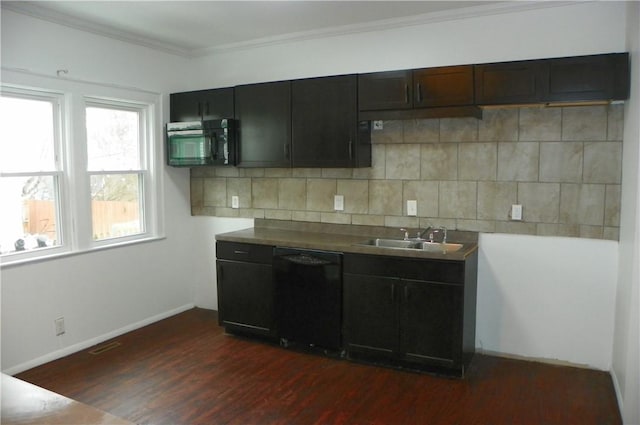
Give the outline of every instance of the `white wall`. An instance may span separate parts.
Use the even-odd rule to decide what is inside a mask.
[[[613,334],[618,242],[611,241],[552,237],[494,234],[481,234],[480,242],[476,345],[489,352],[500,352],[529,357],[560,360],[606,370],[610,369]]]
[[[163,167],[165,233],[167,239],[24,265],[3,267],[0,273],[1,282],[2,370],[12,373],[99,342],[110,336],[194,305],[195,285],[204,286],[191,276],[191,253],[183,248],[198,237],[189,209],[189,171]],[[53,77],[58,69],[69,69],[69,78],[138,88],[159,93],[167,93],[180,80],[176,76],[187,74],[187,68],[180,58],[77,31],[3,10],[2,15],[2,67],[23,69]],[[64,315],[67,330],[65,335],[55,338],[53,320]],[[207,279],[215,292],[211,276],[200,275],[200,279]],[[7,82],[10,73],[3,72],[3,81]],[[165,97],[164,111],[168,110]]]
[[[477,63],[624,51],[624,28],[625,10],[623,2],[600,2],[559,7],[553,2],[546,2],[548,8],[441,22],[384,30],[266,46],[255,49],[245,49],[220,53],[198,60],[198,73],[186,87],[193,88],[231,86],[235,84],[361,72]],[[511,7],[524,7],[515,1]]]
[[[640,2],[630,2],[628,6],[627,23],[627,41],[632,60],[631,100],[625,104],[625,115],[630,118],[625,120],[622,197],[621,214],[619,275],[615,319],[616,324],[613,351],[613,375],[616,381],[619,399],[622,409],[624,419],[626,424],[640,424],[640,331],[639,327],[640,291],[640,270],[640,124],[638,120],[640,113],[640,75],[637,71],[640,67]]]

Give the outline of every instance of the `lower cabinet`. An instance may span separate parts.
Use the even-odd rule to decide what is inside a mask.
[[[446,261],[345,254],[344,271],[343,337],[345,349],[349,357],[415,368],[438,368],[447,373],[462,376],[473,354],[475,345],[475,315],[477,268],[477,254],[470,255],[465,261]]]
[[[217,278],[219,310],[219,323],[228,331],[270,337],[277,337],[277,332],[275,322],[275,311],[274,307],[275,287],[272,276],[272,247],[267,246],[227,242],[217,242],[216,246],[217,256]]]

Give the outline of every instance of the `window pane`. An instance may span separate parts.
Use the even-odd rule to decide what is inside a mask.
[[[25,172],[52,171],[56,169],[55,163],[54,140],[54,111],[53,104],[47,101],[0,96],[0,170],[4,172]]]
[[[125,170],[140,169],[139,126],[139,112],[95,107],[87,107],[86,112],[87,142],[88,160],[88,169],[92,171],[113,170]]]
[[[31,177],[0,177],[0,199],[2,199],[2,208],[0,208],[0,254],[15,252],[60,245],[60,239],[58,233],[56,195],[56,179],[52,176],[33,176]]]
[[[137,174],[116,174],[108,175],[91,175],[92,214],[93,240],[100,240],[143,233],[141,207],[141,197],[140,182],[141,176]]]

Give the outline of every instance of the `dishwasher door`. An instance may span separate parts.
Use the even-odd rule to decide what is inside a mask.
[[[334,252],[297,249],[274,247],[273,268],[274,280],[276,287],[276,317],[279,336],[284,343],[288,341],[337,350],[341,349],[342,279],[342,254]]]

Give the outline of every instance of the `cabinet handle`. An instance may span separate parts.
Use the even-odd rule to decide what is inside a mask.
[[[206,102],[206,110],[205,114],[208,115],[210,115],[210,106],[209,102]]]
[[[202,102],[198,102],[198,116],[201,117],[202,117]]]
[[[236,250],[234,250],[234,254],[248,255],[248,251]]]
[[[404,289],[404,297],[405,301],[408,301],[409,299],[409,290],[408,286],[405,286]]]
[[[395,283],[393,283],[390,288],[391,289],[390,293],[391,297],[391,301],[394,302],[395,302]]]
[[[405,84],[405,103],[408,104],[409,102],[409,85],[407,84]]]
[[[418,103],[422,102],[422,98],[421,85],[419,82],[417,85],[417,101]]]
[[[350,138],[348,146],[349,160],[353,159],[353,154],[352,141]]]
[[[219,264],[218,263],[217,270],[218,278],[218,282],[221,282],[223,279],[223,267]]]
[[[289,144],[285,143],[284,146],[284,157],[285,159],[289,159],[290,157]]]

